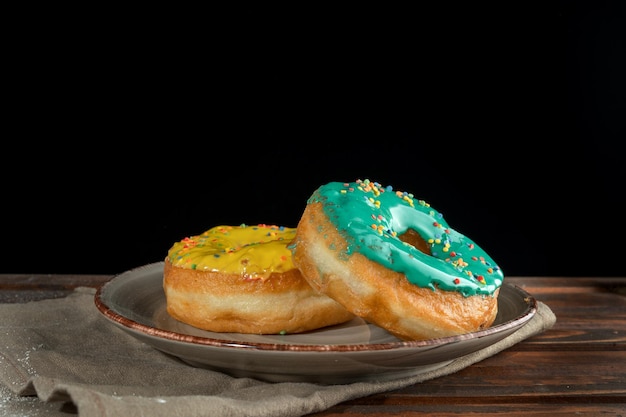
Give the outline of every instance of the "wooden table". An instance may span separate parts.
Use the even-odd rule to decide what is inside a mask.
[[[496,355],[456,373],[395,391],[374,395],[342,403],[314,416],[419,416],[497,415],[516,416],[626,416],[626,278],[582,278],[508,277],[507,282],[521,287],[549,306],[558,318],[553,328],[540,335],[530,338]],[[100,275],[28,275],[0,274],[0,303],[17,303],[65,296],[78,286],[98,287],[113,277]]]

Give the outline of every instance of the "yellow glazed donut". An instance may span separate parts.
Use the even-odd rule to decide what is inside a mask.
[[[166,297],[167,312],[176,319],[201,329],[217,332],[229,332],[263,334],[298,333],[348,321],[355,317],[336,301],[312,288],[293,265],[291,252],[286,245],[295,237],[295,229],[268,225],[242,226],[216,226],[197,236],[188,237],[174,244],[169,250],[164,262],[164,273],[163,286]]]
[[[368,180],[358,180],[350,183],[332,182],[318,188],[310,197],[297,227],[296,236],[290,247],[295,265],[312,286],[336,300],[353,313],[385,329],[401,339],[410,340],[428,339],[462,334],[486,328],[492,324],[497,314],[497,298],[504,274],[491,258],[474,242],[449,226],[441,214],[424,201],[415,199],[412,194],[397,191]]]

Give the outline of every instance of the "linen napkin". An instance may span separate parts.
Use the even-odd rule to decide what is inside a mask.
[[[94,303],[95,288],[79,287],[66,298],[39,301],[22,304],[0,304],[0,380],[17,399],[35,395],[46,408],[54,401],[66,405],[81,417],[126,416],[205,416],[294,417],[322,411],[341,402],[382,392],[398,389],[455,372],[495,354],[527,338],[551,328],[557,320],[548,306],[538,300],[538,311],[528,323],[514,333],[496,343],[429,372],[384,382],[359,382],[341,385],[322,385],[313,383],[291,382],[270,383],[248,378],[235,378],[222,373],[190,366],[139,341],[110,323],[99,313]],[[33,408],[33,402],[27,402],[26,406]]]

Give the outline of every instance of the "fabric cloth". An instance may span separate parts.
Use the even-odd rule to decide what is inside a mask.
[[[360,382],[342,385],[323,385],[297,382],[271,383],[248,378],[237,378],[209,370],[192,367],[141,342],[110,323],[100,313],[94,305],[94,289],[81,287],[65,298],[17,304],[0,304],[0,381],[18,398],[36,395],[45,407],[57,401],[75,405],[75,409],[80,417],[127,416],[212,416],[251,416],[294,417],[322,411],[343,401],[401,388],[455,372],[506,349],[527,338],[549,329],[557,320],[548,305],[538,301],[538,311],[526,325],[497,343],[430,372],[383,382]]]

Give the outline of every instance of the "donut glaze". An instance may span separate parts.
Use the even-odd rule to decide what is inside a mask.
[[[357,252],[387,268],[404,274],[409,282],[420,287],[439,288],[448,291],[457,291],[465,295],[493,295],[495,290],[501,286],[504,278],[502,271],[487,253],[469,238],[449,227],[442,214],[422,200],[416,200],[412,194],[393,190],[391,186],[383,187],[379,184],[365,179],[350,183],[333,182],[321,187],[309,198],[309,202],[321,202],[325,212],[348,243],[344,256]],[[428,244],[427,254],[417,245],[403,241],[401,237],[413,229]]]
[[[291,252],[286,245],[294,238],[296,229],[287,227],[260,224],[253,226],[242,225],[238,226],[216,226],[199,235],[185,238],[178,242],[174,243],[168,251],[167,258],[173,266],[197,270],[220,272],[238,275],[246,279],[268,279],[272,273],[283,273],[295,268],[292,259]]]

